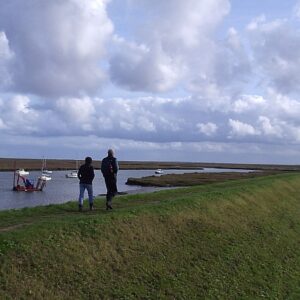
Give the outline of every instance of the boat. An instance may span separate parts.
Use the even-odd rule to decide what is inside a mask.
[[[19,169],[15,171],[15,173],[21,176],[24,176],[29,175],[29,172],[24,170],[25,169]]]
[[[50,181],[52,179],[50,175],[45,173],[42,173],[42,174],[39,178],[43,179],[41,180]]]
[[[43,170],[43,173],[46,174],[52,174],[52,171],[50,170]]]
[[[77,178],[77,173],[78,173],[75,169],[74,171],[70,171],[72,172],[66,174],[66,176],[65,174],[66,178]]]
[[[46,159],[43,159],[42,162],[42,173],[45,174],[52,174],[52,171],[51,170],[47,170],[46,168],[47,162],[46,164]]]
[[[76,159],[76,170],[73,170],[69,173],[65,174],[66,178],[78,178],[77,173],[78,175],[78,162]]]
[[[29,192],[42,191],[43,189],[46,185],[46,181],[44,178],[40,177],[38,179],[36,185],[35,185],[34,181],[27,178],[25,177],[30,173],[28,172],[22,172],[22,168],[14,171],[13,187],[13,191],[22,192]],[[23,173],[29,173],[27,174],[23,175],[25,174]]]
[[[43,180],[48,181],[52,179],[50,175],[48,175],[52,173],[52,171],[46,170],[45,171],[46,163],[46,159],[43,159],[42,162],[42,167],[41,171],[42,173],[40,177],[39,178]]]
[[[162,169],[157,169],[156,171],[155,169],[155,174],[163,174],[164,173]]]

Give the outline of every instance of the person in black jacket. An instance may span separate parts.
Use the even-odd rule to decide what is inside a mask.
[[[84,193],[85,189],[87,189],[89,198],[89,204],[90,210],[94,209],[93,199],[94,201],[93,192],[93,188],[92,183],[95,176],[94,171],[94,169],[92,165],[92,158],[90,157],[86,157],[85,160],[85,164],[81,165],[78,171],[77,175],[80,181],[79,184],[79,190],[80,190],[78,202],[79,204],[79,211],[82,211]]]
[[[113,197],[117,194],[117,173],[119,168],[117,160],[114,156],[114,153],[112,149],[108,149],[108,156],[103,159],[101,165],[101,171],[105,180],[106,188],[107,188],[106,201],[106,210],[111,209],[112,209],[112,201]]]

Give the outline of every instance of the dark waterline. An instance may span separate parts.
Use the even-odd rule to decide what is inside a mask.
[[[46,188],[41,192],[12,192],[13,178],[13,172],[0,172],[0,210],[17,209],[36,206],[63,203],[70,201],[76,201],[78,197],[78,178],[66,178],[65,175],[70,171],[55,171],[51,174],[52,180],[47,182]],[[135,177],[137,178],[154,175],[154,170],[120,170],[118,174],[118,192],[138,193],[149,192],[162,189],[163,188],[131,186],[125,184],[129,177]],[[164,174],[177,174],[199,172],[248,172],[251,170],[225,169],[214,169],[197,170],[164,170]],[[99,171],[96,171],[96,176],[93,183],[94,195],[104,194],[106,192],[105,185],[103,178]],[[36,180],[37,177],[40,176],[40,172],[36,171],[32,171],[27,177],[32,180]]]

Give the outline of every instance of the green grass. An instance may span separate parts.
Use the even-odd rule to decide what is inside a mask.
[[[76,203],[71,203],[13,211],[0,212],[0,298],[7,299],[264,299],[300,299],[300,174],[283,174],[279,175],[164,191],[148,194],[116,197],[113,212],[105,212],[103,199],[97,199],[96,203],[97,211],[78,213]]]

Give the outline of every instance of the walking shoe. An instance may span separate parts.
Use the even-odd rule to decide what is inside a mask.
[[[92,204],[89,205],[90,211],[94,210],[94,205]]]
[[[79,205],[78,207],[78,211],[81,212],[82,212],[82,205]]]

